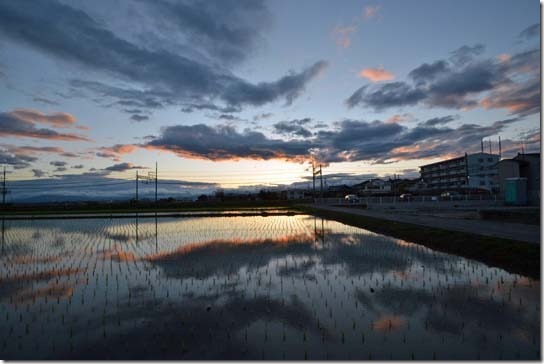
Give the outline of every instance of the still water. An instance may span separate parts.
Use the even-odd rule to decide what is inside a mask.
[[[540,359],[540,282],[476,262],[354,227],[305,215],[256,217],[222,217],[3,221],[0,262],[0,359],[8,359],[323,359]]]

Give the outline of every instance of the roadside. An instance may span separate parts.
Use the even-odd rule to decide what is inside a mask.
[[[539,244],[540,242],[540,229],[538,225],[534,225],[506,222],[502,222],[472,218],[466,217],[470,212],[453,211],[449,214],[442,211],[441,213],[431,212],[422,213],[414,210],[407,210],[403,211],[395,210],[385,210],[367,209],[344,207],[325,205],[311,205],[312,208],[341,212],[387,220],[400,222],[441,229],[468,233]]]
[[[429,219],[426,215],[415,219],[409,216],[396,216],[388,213],[352,208],[317,205],[302,205],[299,210],[321,217],[337,221],[426,246],[436,250],[480,261],[486,264],[504,269],[510,272],[528,276],[540,280],[540,248],[539,239],[535,239],[535,227],[539,231],[538,227],[523,224],[523,229],[532,230],[528,233],[515,230],[509,233],[498,228],[487,233],[495,233],[502,231],[507,238],[480,234],[483,229],[476,229],[488,221],[474,221],[476,225],[461,229],[459,225],[452,226],[456,230],[451,230],[443,223],[423,221]],[[518,236],[523,236],[532,242],[521,240]],[[506,225],[503,223],[491,222],[496,225]],[[519,229],[519,224],[515,224]]]

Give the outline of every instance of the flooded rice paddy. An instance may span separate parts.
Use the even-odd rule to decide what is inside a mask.
[[[293,216],[221,217],[67,220],[3,221],[0,262],[0,359],[311,359],[540,359],[540,282],[463,258],[434,251],[424,247],[332,221],[297,214]]]

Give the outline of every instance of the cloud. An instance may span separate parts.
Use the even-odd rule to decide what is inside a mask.
[[[176,35],[184,37],[189,45],[198,44],[199,50],[206,57],[220,60],[224,63],[237,63],[246,59],[251,50],[255,48],[259,42],[263,41],[261,33],[270,23],[270,15],[264,1],[246,0],[241,1],[230,0],[213,3],[205,2],[172,2],[161,0],[150,2],[145,2],[145,10],[156,15],[152,20],[163,25],[166,21],[169,33],[163,35],[155,33],[157,37],[168,42],[172,42],[171,38]]]
[[[341,48],[348,48],[351,44],[351,34],[355,32],[357,28],[358,27],[354,26],[341,27],[338,26],[333,29],[332,34],[337,46]]]
[[[540,25],[539,23],[535,23],[522,31],[519,33],[518,38],[527,40],[536,37],[540,35]]]
[[[51,153],[60,154],[65,153],[63,149],[59,147],[46,147],[24,146],[4,145],[3,147],[7,149],[10,153],[26,155],[33,155],[43,153]]]
[[[48,116],[43,114],[32,115],[26,112],[21,113],[21,110],[17,110],[10,112],[4,112],[0,113],[0,136],[11,137],[9,136],[56,140],[73,141],[89,141],[86,137],[68,133],[60,133],[51,129],[41,128],[37,128],[35,124],[38,123],[49,123],[55,125],[63,120],[67,120],[65,115],[58,119],[59,114],[51,115]]]
[[[276,133],[280,134],[287,135],[302,137],[306,138],[311,136],[313,133],[295,121],[283,121],[274,124],[273,126]]]
[[[10,112],[13,116],[21,120],[31,123],[42,123],[49,124],[55,127],[69,127],[73,126],[76,122],[75,117],[67,113],[60,112],[48,115],[38,111],[29,109],[16,109]]]
[[[148,169],[148,167],[140,166],[135,165],[131,163],[120,163],[104,168],[105,171],[114,172],[123,172],[128,170],[137,169]]]
[[[384,84],[376,88],[369,88],[368,86],[364,86],[355,91],[346,101],[346,103],[350,109],[359,104],[367,105],[372,107],[376,110],[381,110],[392,107],[415,105],[426,97],[425,93],[421,89],[415,88],[404,82],[394,82]]]
[[[486,47],[482,44],[476,44],[472,46],[465,45],[451,52],[450,60],[456,65],[463,65],[473,60],[475,56],[482,54]]]
[[[447,62],[443,60],[439,60],[434,62],[430,64],[425,63],[411,71],[408,75],[408,77],[412,78],[415,82],[419,84],[431,81],[435,79],[436,77],[449,71],[450,66]]]
[[[47,174],[43,171],[39,169],[32,169],[32,170],[34,177],[40,178],[46,175]]]
[[[410,81],[389,82],[378,85],[368,85],[358,88],[346,101],[346,105],[350,108],[357,106],[369,107],[377,111],[395,107],[413,106],[422,103],[429,107],[438,107],[462,110],[478,107],[507,109],[512,115],[525,116],[538,113],[540,109],[540,72],[539,49],[525,51],[506,58],[475,59],[474,57],[482,52],[483,46],[462,47],[452,53],[453,61],[440,60],[420,65],[407,74]]]
[[[437,117],[429,119],[422,123],[421,125],[428,126],[433,126],[446,124],[459,118],[458,117],[457,115],[447,115],[449,116],[441,117]]]
[[[15,154],[5,151],[0,150],[0,164],[12,166],[15,169],[22,169],[28,167],[31,163],[36,161],[38,158],[31,156],[27,155]]]
[[[239,105],[248,104],[258,106],[281,98],[285,98],[286,104],[289,105],[303,92],[307,83],[318,76],[328,67],[328,63],[324,61],[318,61],[308,68],[299,73],[292,72],[288,75],[274,82],[262,82],[255,85],[242,81],[236,82],[227,87],[222,97],[229,105]]]
[[[149,120],[149,117],[144,115],[134,114],[130,117],[130,118],[135,121],[140,122]]]
[[[146,148],[169,151],[185,158],[207,159],[216,161],[238,159],[242,158],[267,160],[272,159],[283,159],[295,161],[303,161],[306,157],[310,144],[305,141],[285,141],[278,139],[270,139],[260,132],[247,130],[239,134],[233,126],[223,125],[212,127],[202,124],[188,126],[182,125],[171,126],[163,128],[159,137],[142,146]]]
[[[236,60],[249,52],[248,47],[256,43],[252,33],[260,29],[259,18],[254,14],[267,13],[266,8],[258,3],[243,1],[233,1],[209,4],[205,2],[170,3],[165,1],[135,4],[133,8],[145,16],[146,23],[135,25],[131,30],[147,29],[142,38],[148,34],[163,35],[162,39],[173,39],[171,31],[175,29],[183,34],[175,39],[187,39],[180,52],[180,45],[162,48],[155,37],[152,44],[138,43],[139,37],[118,35],[84,11],[55,1],[38,0],[32,3],[16,4],[8,1],[0,3],[0,35],[30,46],[65,62],[70,62],[84,68],[103,73],[127,84],[133,84],[134,88],[121,88],[93,81],[73,80],[71,87],[88,90],[106,97],[122,106],[141,107],[158,107],[165,104],[214,104],[218,102],[235,107],[261,105],[283,99],[288,105],[304,91],[306,85],[326,67],[326,61],[319,61],[297,73],[293,72],[274,81],[253,84],[234,75],[221,60]],[[244,28],[245,20],[253,24]],[[200,49],[205,49],[207,54],[203,56]],[[150,11],[143,11],[142,6]]]
[[[84,165],[82,164],[78,164],[80,165],[75,165],[71,167],[74,169],[83,169],[84,167]]]
[[[334,123],[335,127],[331,130],[321,130],[306,137],[286,140],[269,138],[259,132],[248,130],[239,133],[234,127],[222,125],[213,128],[202,124],[169,126],[163,129],[158,137],[137,147],[149,149],[157,149],[174,153],[182,158],[203,159],[218,161],[244,159],[254,159],[261,160],[278,159],[293,162],[304,162],[315,160],[324,163],[366,161],[374,163],[390,163],[403,160],[420,159],[459,155],[479,149],[481,139],[496,135],[520,119],[518,118],[499,120],[489,125],[463,124],[457,127],[444,126],[458,117],[450,115],[430,119],[411,128],[395,123],[389,123],[378,120],[370,122],[358,120],[344,120]],[[278,123],[280,128],[298,125]]]
[[[112,159],[119,162],[121,155],[128,154],[132,153],[136,151],[138,147],[136,145],[128,144],[117,144],[110,147],[101,147],[96,151],[95,155],[99,157]],[[149,136],[152,138],[154,136]]]
[[[391,80],[395,77],[394,76],[391,72],[387,71],[382,68],[365,68],[359,73],[359,77],[363,77],[368,79],[373,82],[377,82]]]
[[[381,8],[379,5],[373,5],[375,6],[369,5],[364,8],[363,15],[363,19],[368,20],[376,17],[378,14]]]
[[[49,163],[51,165],[57,167],[62,167],[66,166],[67,162],[63,161],[53,161]]]
[[[388,123],[398,123],[410,121],[414,120],[414,116],[408,113],[403,113],[405,114],[396,114],[388,118],[385,122]]]
[[[35,102],[37,102],[45,104],[54,106],[58,106],[59,104],[58,102],[41,97],[34,97],[33,100]]]
[[[253,121],[257,121],[267,119],[273,116],[273,113],[260,113],[262,114],[258,114],[253,117]]]

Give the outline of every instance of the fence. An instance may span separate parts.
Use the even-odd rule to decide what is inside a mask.
[[[463,205],[501,205],[505,202],[497,195],[463,195],[454,197],[446,198],[438,196],[429,196],[412,196],[407,199],[402,199],[398,196],[376,196],[360,197],[355,201],[347,201],[343,198],[316,198],[314,203],[323,204],[354,205],[403,205],[407,206],[414,205],[437,205],[435,206],[456,204]]]

